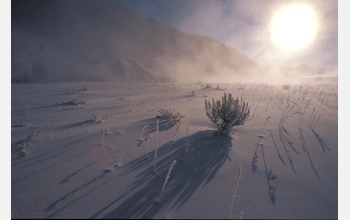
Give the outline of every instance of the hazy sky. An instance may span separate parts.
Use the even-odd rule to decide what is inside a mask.
[[[315,68],[338,67],[338,0],[304,0],[300,1],[284,0],[205,0],[117,0],[129,7],[133,10],[141,13],[146,16],[155,18],[183,32],[204,35],[224,43],[238,50],[246,55],[254,61],[262,65],[279,66],[296,66],[305,64]],[[276,14],[287,14],[283,11],[295,7],[293,6],[310,9],[312,13],[312,28],[301,29],[296,31],[299,36],[304,37],[303,33],[312,29],[312,39],[302,49],[294,50],[287,50],[273,40],[274,32],[271,28],[274,21],[282,19],[276,19]],[[295,39],[294,34],[289,34],[292,24],[282,24],[287,33],[285,38]],[[291,16],[295,17],[294,21],[300,20],[302,26],[307,20],[298,13]]]

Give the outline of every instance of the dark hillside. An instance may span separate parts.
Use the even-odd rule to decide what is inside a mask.
[[[38,62],[45,66],[48,72],[46,81],[51,82],[76,81],[105,81],[124,80],[128,81],[143,80],[180,80],[184,81],[211,78],[218,74],[247,75],[252,71],[256,70],[257,65],[238,51],[212,39],[202,36],[185,34],[154,19],[145,17],[114,0],[30,0],[13,0],[11,4],[12,38],[12,77],[17,77],[24,74],[31,77],[32,65]]]

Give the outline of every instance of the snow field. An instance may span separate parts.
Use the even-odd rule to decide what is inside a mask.
[[[237,218],[243,210],[243,218],[337,218],[338,208],[338,122],[338,100],[337,85],[311,84],[294,84],[287,90],[278,85],[244,83],[219,84],[212,84],[212,88],[205,88],[207,84],[193,83],[62,83],[39,85],[11,85],[11,139],[13,143],[11,155],[11,218],[228,218],[237,168],[241,166],[242,172],[232,211],[232,218]],[[233,128],[233,133],[228,137],[217,135],[212,124],[204,113],[204,99],[220,99],[224,92],[232,93],[234,97],[244,97],[251,107],[250,118],[244,125]],[[146,159],[146,135],[156,131],[158,108],[171,108],[185,115],[178,127],[160,119],[158,142],[156,172],[152,172],[156,142],[155,134],[149,141],[149,158]],[[155,203],[160,194],[171,163],[177,159],[162,193],[161,202]],[[102,123],[87,122],[94,112],[98,113]],[[72,94],[78,99],[84,99],[86,103],[76,105],[69,102]],[[39,136],[30,141],[24,141],[35,130],[40,131]],[[191,142],[185,155],[186,127]],[[107,126],[107,108],[109,112],[109,129],[102,135]],[[21,155],[21,144],[25,144],[26,156]],[[16,126],[15,121],[23,121],[23,127]],[[139,140],[142,130],[147,125],[143,133],[144,141]],[[281,124],[282,114],[287,117]],[[121,114],[124,119],[120,125]]]

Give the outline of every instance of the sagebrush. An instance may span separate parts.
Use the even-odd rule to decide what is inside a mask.
[[[181,119],[185,117],[185,115],[183,115],[179,112],[178,111],[176,112],[174,108],[173,112],[169,107],[169,110],[165,109],[160,109],[157,111],[161,114],[158,116],[157,117],[166,119],[167,120],[172,124],[176,124],[176,123],[180,122]]]
[[[40,133],[40,130],[38,133],[35,129],[34,132],[26,138],[27,143],[28,142],[34,139],[34,138],[38,138],[38,137]]]
[[[99,115],[97,111],[94,113],[92,113],[92,117],[86,120],[89,122],[100,123],[103,121],[99,118]]]
[[[212,102],[208,101],[210,100],[205,100],[205,111],[210,120],[215,124],[217,128],[221,133],[228,134],[233,126],[243,125],[248,118],[249,117],[250,109],[247,102],[244,101],[243,98],[240,99],[236,98],[235,100],[230,92],[228,95],[225,92],[221,99],[215,101],[213,97]]]

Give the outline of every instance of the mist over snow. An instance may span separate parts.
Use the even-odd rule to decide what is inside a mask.
[[[83,1],[34,1],[23,3],[19,1],[13,1],[12,18],[12,77],[21,74],[30,74],[33,63],[39,62],[44,65],[48,72],[47,77],[48,82],[81,81],[123,81],[154,80],[160,81],[179,80],[195,80],[199,78],[212,77],[217,73],[226,70],[237,74],[241,71],[256,67],[257,65],[233,48],[229,48],[218,42],[203,36],[193,36],[179,32],[175,29],[157,21],[151,18],[147,18],[138,13],[132,11],[124,5],[112,0],[100,1],[91,0]]]
[[[77,1],[59,0],[42,1],[44,0],[25,1],[12,1],[11,18],[11,76],[13,82],[24,81],[49,82],[104,81],[126,81],[130,82],[143,81],[200,81],[204,82],[244,80],[248,81],[277,82],[297,80],[295,76],[288,78],[290,72],[295,72],[295,68],[286,68],[280,71],[272,67],[264,67],[250,60],[247,56],[235,49],[213,39],[200,35],[187,34],[154,19],[133,11],[126,6],[114,0],[105,0],[101,1],[91,0]],[[38,63],[46,72],[45,77],[40,78],[35,75],[32,67]],[[337,69],[325,70],[311,69],[308,74],[330,71],[337,72]]]
[[[263,66],[280,67],[296,67],[302,64],[305,64],[314,68],[334,68],[338,66],[338,1],[330,0],[315,1],[311,0],[266,0],[262,1],[256,0],[247,0],[243,1],[237,0],[206,1],[200,0],[193,0],[189,1],[183,0],[174,1],[164,0],[150,0],[146,1],[130,0],[118,0],[132,9],[141,13],[149,17],[155,18],[185,33],[191,34],[204,35],[221,42],[226,45],[234,48],[246,55],[253,61]],[[309,45],[301,50],[292,52],[287,52],[282,49],[272,40],[273,30],[271,30],[271,25],[277,12],[292,6],[299,6],[308,7],[314,12],[313,17],[315,37]],[[285,32],[289,33],[291,26],[289,23],[280,28],[289,27]],[[284,37],[293,39],[293,32]],[[300,19],[300,15],[295,15],[294,21]],[[304,29],[303,33],[309,29]]]

